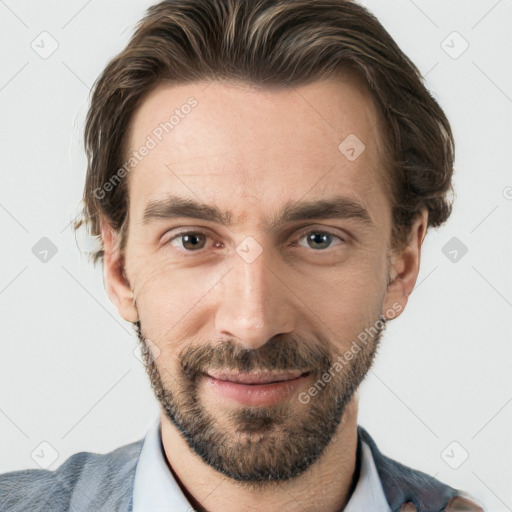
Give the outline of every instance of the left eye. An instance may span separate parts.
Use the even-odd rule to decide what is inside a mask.
[[[332,245],[332,239],[337,239],[342,242],[345,242],[342,238],[336,235],[323,231],[311,231],[304,234],[297,240],[300,241],[305,240],[307,245],[304,247],[311,248],[317,250],[326,249]],[[304,246],[304,245],[299,243],[299,245]]]

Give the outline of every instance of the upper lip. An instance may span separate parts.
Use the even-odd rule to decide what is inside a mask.
[[[216,379],[244,384],[267,384],[269,383],[286,381],[298,378],[308,372],[300,370],[273,372],[252,372],[248,373],[238,372],[231,372],[223,370],[210,370],[206,372],[206,374]]]

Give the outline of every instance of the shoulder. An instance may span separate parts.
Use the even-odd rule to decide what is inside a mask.
[[[428,510],[434,512],[454,512],[463,510],[469,512],[484,512],[482,506],[478,504],[465,492],[451,487],[430,476],[423,472],[406,466],[384,455],[378,448],[375,442],[366,430],[358,424],[358,433],[361,439],[370,447],[377,471],[387,500],[393,512],[416,512],[422,510]]]
[[[131,494],[125,491],[132,489],[135,469],[143,443],[143,439],[123,446],[105,454],[87,452],[79,452],[69,457],[56,470],[27,469],[0,474],[0,511],[5,512],[24,512],[28,510],[32,512],[51,510],[57,512],[75,509],[82,510],[85,504],[90,505],[97,503],[99,507],[107,502],[116,503],[124,501],[128,504]]]

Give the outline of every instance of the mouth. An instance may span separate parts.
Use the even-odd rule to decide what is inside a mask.
[[[259,385],[277,383],[291,381],[308,375],[312,372],[306,371],[267,372],[236,373],[217,370],[211,370],[204,374],[217,380],[230,382],[247,385]]]
[[[211,370],[203,374],[207,389],[222,399],[227,399],[244,405],[259,406],[273,405],[289,398],[298,388],[305,383],[312,371],[294,371],[238,373],[219,370]]]

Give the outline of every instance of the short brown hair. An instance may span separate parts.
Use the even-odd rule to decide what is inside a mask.
[[[98,197],[97,191],[113,178],[124,162],[130,121],[134,112],[148,93],[161,83],[183,84],[201,80],[234,80],[261,87],[290,87],[337,76],[350,69],[364,79],[385,122],[385,137],[387,172],[390,186],[393,222],[392,247],[398,250],[406,245],[415,215],[424,206],[429,211],[428,227],[437,227],[446,221],[452,210],[451,202],[454,147],[452,132],[445,114],[425,86],[419,70],[401,50],[378,20],[365,8],[350,0],[166,0],[149,8],[125,49],[110,62],[95,83],[86,122],[84,139],[88,165],[81,217],[75,221],[75,231],[84,223],[101,244],[101,219],[106,220],[119,234],[124,248],[128,219],[127,179],[121,179],[108,194]],[[95,264],[104,254],[102,248],[91,254]]]

